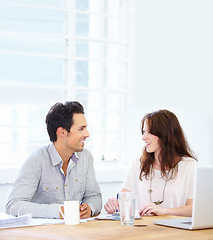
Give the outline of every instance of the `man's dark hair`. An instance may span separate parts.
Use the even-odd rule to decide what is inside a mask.
[[[69,101],[69,102],[62,103],[58,102],[53,106],[51,108],[48,113],[46,117],[47,130],[51,142],[55,142],[57,139],[57,137],[56,132],[58,127],[61,127],[69,132],[71,127],[73,124],[73,114],[76,113],[80,113],[84,114],[84,109],[82,105],[78,102],[73,102]]]

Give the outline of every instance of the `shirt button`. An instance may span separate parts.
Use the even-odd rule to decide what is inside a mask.
[[[75,179],[75,181],[78,181],[78,179]]]

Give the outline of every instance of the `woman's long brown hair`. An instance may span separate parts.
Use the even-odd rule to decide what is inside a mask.
[[[161,150],[159,155],[159,159],[161,163],[161,177],[168,177],[167,170],[171,173],[170,178],[174,178],[176,176],[177,168],[176,169],[177,164],[181,159],[183,157],[189,157],[193,158],[197,160],[195,155],[190,148],[184,135],[184,133],[177,118],[175,114],[167,110],[160,110],[148,114],[143,117],[142,121],[141,130],[143,135],[143,129],[145,120],[149,121],[148,122],[149,128],[150,133],[159,137],[159,142]],[[142,155],[140,159],[140,169],[141,167],[140,176],[140,181],[144,175],[148,179],[151,175],[151,171],[154,161],[154,153],[148,153],[144,147]]]

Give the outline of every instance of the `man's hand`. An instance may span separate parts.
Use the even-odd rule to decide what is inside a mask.
[[[86,218],[92,217],[91,216],[91,214],[92,212],[88,204],[86,203],[82,203],[80,206],[79,211],[80,209],[80,217],[81,219]]]
[[[64,215],[64,206],[61,206],[61,210],[63,213]],[[59,211],[60,215],[60,219],[64,219],[61,213]]]

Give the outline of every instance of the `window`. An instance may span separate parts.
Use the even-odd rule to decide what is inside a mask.
[[[84,107],[91,137],[86,142],[86,146],[93,154],[95,161],[118,161],[123,158],[122,154],[124,147],[125,109],[128,93],[129,58],[130,44],[129,38],[130,18],[130,0],[10,0],[0,2],[0,98],[1,102],[0,107],[1,114],[0,123],[1,140],[0,138],[1,165],[16,164],[21,164],[31,152],[41,146],[48,144],[49,140],[46,130],[45,117],[50,107],[57,101],[65,101],[76,100],[82,103]]]

